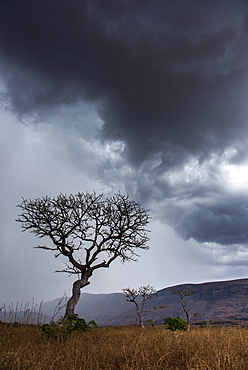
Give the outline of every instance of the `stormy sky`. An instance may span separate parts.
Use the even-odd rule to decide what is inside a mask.
[[[121,264],[116,260],[109,270],[97,271],[85,291],[95,293],[119,291],[123,288],[151,284],[158,289],[175,284],[247,277],[248,235],[248,1],[241,0],[39,0],[0,0],[0,160],[1,175],[0,188],[0,247],[0,291],[1,301],[37,299],[51,299],[70,293],[72,279],[52,272],[63,265],[63,259],[54,259],[52,253],[31,248],[39,243],[33,235],[21,232],[20,225],[15,222],[18,212],[16,206],[23,198],[33,198],[45,195],[56,196],[61,192],[69,194],[84,191],[105,192],[108,196],[121,191],[148,208],[152,217],[150,225],[150,250],[143,253],[138,263]]]

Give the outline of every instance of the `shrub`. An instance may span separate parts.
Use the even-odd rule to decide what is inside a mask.
[[[77,314],[74,314],[69,316],[67,320],[64,323],[63,321],[53,322],[50,324],[45,324],[40,327],[41,329],[46,335],[49,338],[63,339],[72,334],[73,332],[78,331],[85,331],[89,330],[92,326],[97,327],[97,323],[93,320],[87,323],[83,318],[79,318]]]
[[[188,330],[188,326],[184,320],[179,316],[177,317],[168,317],[163,319],[166,329],[173,331],[179,330],[183,331],[187,331]]]
[[[145,320],[145,322],[146,323],[153,327],[155,326],[155,323],[153,319],[149,319]]]
[[[212,320],[204,320],[202,324],[201,323],[201,328],[206,328],[210,327],[210,326],[212,322]]]

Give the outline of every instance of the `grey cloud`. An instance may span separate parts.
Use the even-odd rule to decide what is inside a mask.
[[[215,167],[205,169],[210,174],[205,182],[201,178],[173,183],[169,179],[174,174],[178,175],[192,158],[197,159],[199,165],[192,173],[198,172],[199,166],[211,161],[213,153],[221,157],[226,150],[231,148],[237,152],[227,161],[238,164],[246,161],[248,154],[246,142],[248,131],[247,119],[248,73],[248,5],[246,1],[212,0],[171,1],[125,0],[59,0],[49,1],[12,0],[0,3],[0,68],[6,87],[5,98],[11,101],[13,111],[24,121],[29,119],[42,123],[49,114],[59,119],[59,107],[76,108],[82,103],[90,103],[94,112],[94,122],[99,119],[98,134],[103,142],[123,142],[124,151],[117,152],[123,157],[118,161],[105,161],[99,173],[103,181],[116,184],[118,162],[127,167],[122,170],[123,182],[127,188],[147,205],[165,204],[160,216],[184,239],[194,238],[200,242],[209,241],[224,244],[246,243],[245,225],[247,220],[247,193],[238,200],[230,193],[230,199],[223,195],[221,172],[218,167],[220,160]],[[61,125],[75,129],[86,140],[92,140],[88,133],[91,120],[70,120],[68,115],[68,124],[62,119]],[[80,162],[78,151],[72,149],[71,157]],[[182,199],[187,200],[186,206],[182,206]],[[128,171],[128,164],[134,172]]]
[[[12,1],[0,4],[0,47],[5,80],[14,108],[18,114],[38,113],[60,104],[69,105],[81,100],[101,102],[99,113],[104,121],[104,138],[125,140],[129,160],[134,164],[139,165],[159,151],[163,151],[165,166],[172,165],[167,158],[173,146],[181,148],[175,153],[179,164],[189,152],[199,156],[207,156],[210,151],[221,152],[229,144],[230,138],[240,141],[247,130],[245,126],[247,83],[247,4],[243,1],[211,1],[207,4],[203,1],[178,1],[141,1],[96,2],[90,1],[36,1]]]
[[[136,185],[133,190],[136,195],[146,207],[150,208],[155,219],[157,218],[161,220],[172,227],[175,232],[184,240],[194,239],[200,243],[217,243],[224,246],[248,245],[248,234],[247,230],[248,216],[248,192],[245,184],[238,185],[233,183],[229,173],[225,166],[229,158],[214,156],[210,162],[208,159],[202,162],[198,161],[194,158],[187,162],[183,167],[166,170],[159,165],[159,161],[143,167],[136,179]]]
[[[216,200],[216,203],[212,205],[195,204],[187,209],[182,209],[181,207],[171,206],[169,213],[166,218],[168,223],[173,225],[174,230],[182,237],[186,240],[193,238],[202,244],[207,241],[225,245],[239,244],[246,245],[248,244],[248,233],[247,229],[248,217],[248,199],[245,204],[243,198],[239,202],[231,200],[229,202],[225,199],[220,201]]]

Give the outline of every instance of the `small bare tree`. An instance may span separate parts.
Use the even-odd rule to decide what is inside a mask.
[[[146,226],[149,220],[148,213],[137,202],[130,200],[128,195],[117,194],[111,197],[87,193],[78,193],[74,195],[67,195],[61,194],[55,198],[45,197],[34,199],[23,199],[18,206],[23,210],[16,221],[21,222],[23,231],[28,230],[40,238],[50,237],[52,245],[40,245],[36,247],[46,250],[55,251],[55,257],[62,255],[67,257],[66,268],[59,272],[64,272],[78,275],[78,279],[73,283],[72,295],[67,304],[64,319],[73,314],[75,307],[80,297],[81,288],[87,286],[94,271],[100,268],[108,268],[115,259],[120,258],[123,263],[127,261],[136,261],[139,256],[137,251],[141,249],[150,249],[146,244],[148,240]]]
[[[142,317],[143,312],[144,313],[151,312],[155,310],[164,308],[167,306],[163,305],[159,305],[146,309],[145,306],[148,300],[154,297],[156,293],[156,289],[152,286],[149,285],[145,286],[139,286],[141,287],[135,289],[133,288],[128,288],[122,289],[123,292],[126,298],[127,302],[131,302],[135,304],[135,307],[136,313],[138,317],[139,324],[143,329],[144,327]]]
[[[195,294],[195,290],[194,289],[184,286],[182,287],[176,287],[171,289],[172,294],[174,294],[178,295],[180,302],[181,305],[186,316],[186,320],[188,327],[189,329],[190,327],[190,320],[189,311],[187,307],[187,302],[184,298]]]

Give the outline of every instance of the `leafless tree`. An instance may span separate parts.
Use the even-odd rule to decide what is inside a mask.
[[[90,279],[95,270],[102,268],[108,268],[113,261],[119,257],[122,262],[131,261],[136,261],[139,256],[138,251],[142,249],[146,250],[150,248],[146,244],[148,240],[146,226],[149,221],[148,212],[142,208],[138,202],[130,200],[128,195],[116,194],[110,198],[102,194],[79,193],[73,195],[59,194],[55,199],[48,196],[35,199],[23,199],[18,206],[22,211],[16,221],[21,222],[23,231],[28,230],[40,238],[49,237],[53,243],[35,247],[46,250],[55,251],[55,257],[62,255],[67,257],[66,268],[58,272],[64,272],[78,275],[78,279],[73,284],[72,295],[67,304],[65,314],[65,319],[74,312],[75,307],[80,297],[81,289],[91,283]]]
[[[164,308],[167,306],[163,305],[156,305],[147,309],[146,310],[145,306],[148,300],[154,297],[156,293],[156,289],[152,286],[149,285],[145,286],[139,286],[141,287],[135,289],[133,288],[128,288],[122,289],[123,292],[126,298],[127,302],[131,302],[135,304],[135,307],[136,313],[138,317],[139,324],[143,329],[144,327],[142,319],[142,314],[144,313],[151,312],[155,310]]]
[[[182,287],[176,287],[171,289],[172,294],[174,294],[178,295],[180,302],[181,305],[186,316],[186,321],[189,329],[190,325],[190,319],[187,301],[184,298],[195,294],[195,290],[194,289],[184,286]]]

